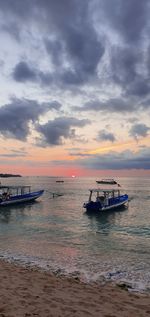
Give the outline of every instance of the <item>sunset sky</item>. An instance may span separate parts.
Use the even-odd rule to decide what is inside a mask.
[[[0,173],[15,173],[23,175],[76,176],[134,176],[150,175],[150,0],[0,0],[0,139],[1,143],[0,160]]]

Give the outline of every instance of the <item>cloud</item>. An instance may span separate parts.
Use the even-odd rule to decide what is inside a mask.
[[[116,139],[113,133],[109,132],[105,130],[100,130],[98,133],[97,137],[96,138],[97,141],[109,141],[114,142]]]
[[[58,57],[58,51],[61,56],[63,65],[64,58],[66,57],[66,61],[68,65],[66,69],[62,70],[62,78],[65,83],[69,83],[68,79],[68,75],[70,72],[70,77],[74,75],[74,78],[76,78],[76,83],[81,82],[81,77],[84,82],[88,81],[89,77],[96,75],[98,65],[104,53],[104,42],[97,33],[93,25],[89,12],[89,6],[90,2],[88,1],[85,3],[78,0],[74,0],[70,1],[66,0],[61,1],[57,0],[54,5],[54,1],[39,1],[39,5],[45,13],[49,27],[55,29],[55,41],[50,41],[46,47],[48,52],[53,57],[54,63]],[[57,52],[54,60],[54,54],[56,51],[57,48]],[[58,42],[60,43],[58,46]]]
[[[127,1],[121,0],[101,0],[100,3],[101,8],[111,28],[120,35],[122,40],[131,45],[137,45],[141,41],[143,36],[148,30],[149,3],[149,0],[125,0]]]
[[[122,112],[126,113],[135,111],[138,107],[142,107],[137,105],[136,105],[130,101],[122,99],[123,98],[112,98],[110,99],[105,101],[101,101],[97,99],[95,100],[91,100],[83,104],[83,106],[74,106],[71,108],[75,111],[85,111],[104,112],[108,112],[108,111],[112,113],[112,112],[115,113],[115,112],[120,113],[118,112],[122,113]]]
[[[146,137],[148,134],[149,129],[150,131],[150,127],[146,126],[147,125],[140,123],[136,123],[138,124],[134,124],[131,128],[129,132],[129,134],[130,136],[136,138],[134,139],[138,139],[140,137]]]
[[[39,146],[55,145],[59,145],[63,144],[64,140],[67,139],[74,139],[76,136],[74,127],[78,127],[80,128],[90,123],[90,121],[85,119],[81,120],[74,118],[73,118],[60,117],[53,120],[48,121],[47,123],[43,125],[37,124],[36,127],[37,131],[41,134],[41,139],[36,141]]]
[[[26,157],[26,154],[21,154],[17,153],[19,154],[15,153],[17,154],[13,153],[3,153],[5,154],[0,154],[0,157],[12,158],[21,157]]]
[[[44,72],[36,68],[32,68],[34,67],[25,61],[20,61],[22,62],[17,63],[14,68],[12,72],[12,76],[15,81],[19,83],[33,82],[38,84],[46,86],[52,84],[55,78],[57,77],[56,74],[54,75],[50,72]]]
[[[45,38],[44,43],[48,54],[51,58],[52,59],[52,63],[57,67],[60,67],[62,62],[62,54],[64,54],[63,44],[62,44],[61,40],[56,39],[52,40],[48,38]]]
[[[0,156],[7,157],[27,157],[28,153],[23,147],[19,149],[10,149],[12,148],[9,149],[10,153],[5,153]],[[7,150],[8,152],[8,149]]]
[[[35,100],[15,98],[0,108],[0,134],[7,138],[13,138],[23,141],[27,140],[32,126],[40,136],[37,140],[37,144],[42,147],[60,145],[69,140],[81,141],[81,136],[76,136],[76,130],[89,123],[89,120],[79,120],[81,112],[93,112],[97,121],[102,120],[104,114],[111,125],[118,124],[118,116],[113,114],[119,114],[119,127],[125,120],[125,116],[134,116],[145,118],[150,108],[150,39],[149,35],[150,27],[150,9],[149,0],[88,0],[84,1],[78,0],[28,0],[24,1],[16,0],[0,0],[0,32],[2,36],[0,61],[4,60],[1,76],[2,100],[9,100],[12,91],[21,96],[32,96]],[[107,160],[112,158],[113,166],[124,166],[132,165],[136,155],[130,152],[121,154],[113,153],[105,157],[97,156],[87,156],[82,162],[99,166],[99,159],[101,164],[112,165]],[[38,98],[53,99],[59,92],[59,100],[64,99],[66,113],[70,116],[70,112],[74,111],[73,117],[59,117],[54,119],[47,117],[48,122],[44,124],[39,124],[39,117],[51,110],[59,111],[63,106],[56,101],[52,103],[44,103],[38,102]],[[145,124],[139,124],[129,121],[133,124],[129,132],[130,136],[134,138],[145,137],[149,132],[149,127]],[[105,126],[105,130],[100,130],[97,137],[99,141],[115,142],[115,135]],[[85,157],[79,150],[76,155]],[[95,131],[99,129],[94,121]],[[124,138],[129,136],[127,130]],[[129,127],[124,125],[124,131]],[[83,136],[88,139],[88,135]]]
[[[130,96],[144,97],[148,95],[150,87],[149,78],[148,65],[148,61],[145,61],[145,56],[148,55],[148,51],[144,47],[139,49],[130,47],[122,47],[116,46],[111,48],[110,67],[111,77],[115,84],[119,85],[123,89],[123,93],[125,97]]]
[[[143,169],[147,170],[150,169],[150,159],[149,161],[150,153],[150,148],[145,148],[136,153],[129,150],[121,153],[113,152],[101,155],[100,154],[92,155],[91,157],[78,160],[76,162],[79,166],[84,168],[98,170],[114,170],[135,169]]]
[[[149,61],[149,36],[150,24],[149,19],[150,9],[149,0],[126,0],[128,1],[120,0],[102,0],[100,1],[96,1],[97,5],[94,13],[98,22],[99,28],[104,26],[104,31],[109,44],[106,49],[107,51],[107,60],[105,60],[105,73],[107,77],[103,76],[103,81],[105,81],[105,87],[109,84],[114,84],[121,89],[121,93],[126,97],[134,97],[143,98],[149,96],[150,86],[149,78],[150,74]]]
[[[36,36],[36,32],[43,32],[43,37],[42,41],[45,46],[47,54],[50,56],[53,64],[57,69],[58,78],[62,80],[61,84],[76,85],[88,82],[90,77],[97,76],[97,68],[102,57],[105,51],[105,43],[103,38],[96,31],[90,15],[90,1],[82,2],[78,0],[56,0],[54,5],[54,1],[41,0],[33,1],[26,1],[26,5],[21,5],[18,0],[13,0],[13,7],[10,1],[6,0],[6,3],[1,5],[1,10],[5,18],[3,23],[7,24],[7,30],[9,30],[8,25],[14,23],[15,28],[20,30],[20,37],[22,41],[21,32],[23,32],[27,23],[30,28],[34,26],[35,34]],[[36,76],[35,72],[25,64],[21,62],[16,66],[14,73],[14,78],[17,80],[31,79],[31,77],[35,80]],[[55,70],[53,74],[55,78]]]
[[[11,103],[5,105],[0,108],[0,133],[4,136],[8,138],[14,138],[23,141],[25,141],[27,137],[30,133],[30,129],[29,124],[38,121],[40,115],[44,114],[50,110],[54,109],[58,110],[61,106],[58,102],[50,103],[38,103],[38,102],[34,100],[22,99],[18,99],[14,98]]]
[[[22,61],[18,63],[15,67],[13,71],[13,77],[16,81],[21,82],[31,81],[35,81],[37,80],[36,77],[37,77],[36,73],[33,69],[29,67],[27,63],[24,61]]]
[[[30,53],[34,42],[36,38],[36,49],[40,52],[41,46],[45,48],[42,58],[48,58],[51,62],[47,69],[34,69],[30,61],[30,54],[28,56],[28,62],[20,59],[13,70],[13,78],[18,82],[24,82],[29,81],[45,86],[53,84],[61,89],[68,89],[72,90],[74,86],[82,86],[86,84],[103,86],[104,93],[107,92],[108,85],[115,85],[121,89],[121,94],[120,99],[126,98],[131,96],[130,105],[133,97],[143,98],[148,97],[150,89],[149,76],[150,76],[149,39],[149,30],[150,26],[149,19],[150,8],[148,0],[103,0],[99,1],[95,0],[91,1],[69,0],[49,0],[42,0],[32,1],[26,0],[26,4],[21,4],[19,0],[14,0],[13,3],[9,0],[1,1],[0,0],[0,7],[3,19],[3,30],[6,29],[11,35],[19,31],[20,44],[24,44],[24,33],[28,34],[30,49]],[[124,107],[120,106],[120,111],[124,111]],[[105,71],[102,70],[104,66]]]

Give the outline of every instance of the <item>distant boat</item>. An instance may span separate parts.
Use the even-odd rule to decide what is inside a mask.
[[[13,204],[23,203],[31,201],[33,201],[41,196],[44,192],[44,190],[41,190],[32,192],[31,190],[31,186],[0,186],[0,206],[5,206]]]
[[[118,189],[90,189],[90,193],[88,202],[84,203],[83,207],[85,208],[87,212],[101,212],[113,209],[120,207],[124,205],[128,202],[128,195],[126,194],[120,194],[120,189],[116,188]],[[94,197],[95,200],[93,200],[93,195]]]
[[[63,183],[65,181],[61,180],[56,180],[57,183]]]
[[[120,185],[117,183],[118,182],[113,179],[104,179],[96,181],[98,184],[104,184],[113,185],[117,184]]]

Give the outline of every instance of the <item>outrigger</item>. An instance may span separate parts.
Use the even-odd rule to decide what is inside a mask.
[[[105,211],[117,208],[121,206],[126,204],[128,201],[128,195],[126,194],[120,194],[120,189],[116,188],[118,189],[90,189],[90,193],[88,202],[84,203],[83,207],[85,208],[87,212],[92,212],[99,211],[97,212]],[[95,201],[93,201],[93,194],[95,194]]]
[[[22,186],[0,186],[0,206],[4,206],[14,204],[22,203],[30,201],[33,201],[41,196],[44,192],[44,190],[41,190],[32,192],[31,190],[31,186],[24,186],[20,185]]]

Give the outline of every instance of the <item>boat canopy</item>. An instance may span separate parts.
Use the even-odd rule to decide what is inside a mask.
[[[9,186],[3,185],[5,186],[0,185],[0,189],[5,189],[9,188],[10,189],[14,189],[27,188],[31,188],[31,186],[29,185],[21,185],[15,186],[7,185]]]
[[[9,186],[3,185],[5,186],[0,185],[0,195],[4,193],[8,193],[11,194],[13,193],[18,195],[21,194],[21,195],[25,193],[30,193],[31,191],[31,186],[29,185],[19,185],[15,186],[7,185]]]
[[[109,184],[107,185],[112,184],[110,185],[114,184],[118,184],[116,183],[118,182],[113,179],[110,179],[104,178],[106,179],[103,179],[96,181],[97,183],[102,184]]]
[[[121,190],[118,188],[116,189],[89,189],[90,192],[100,193],[101,192],[106,193],[117,192]]]

